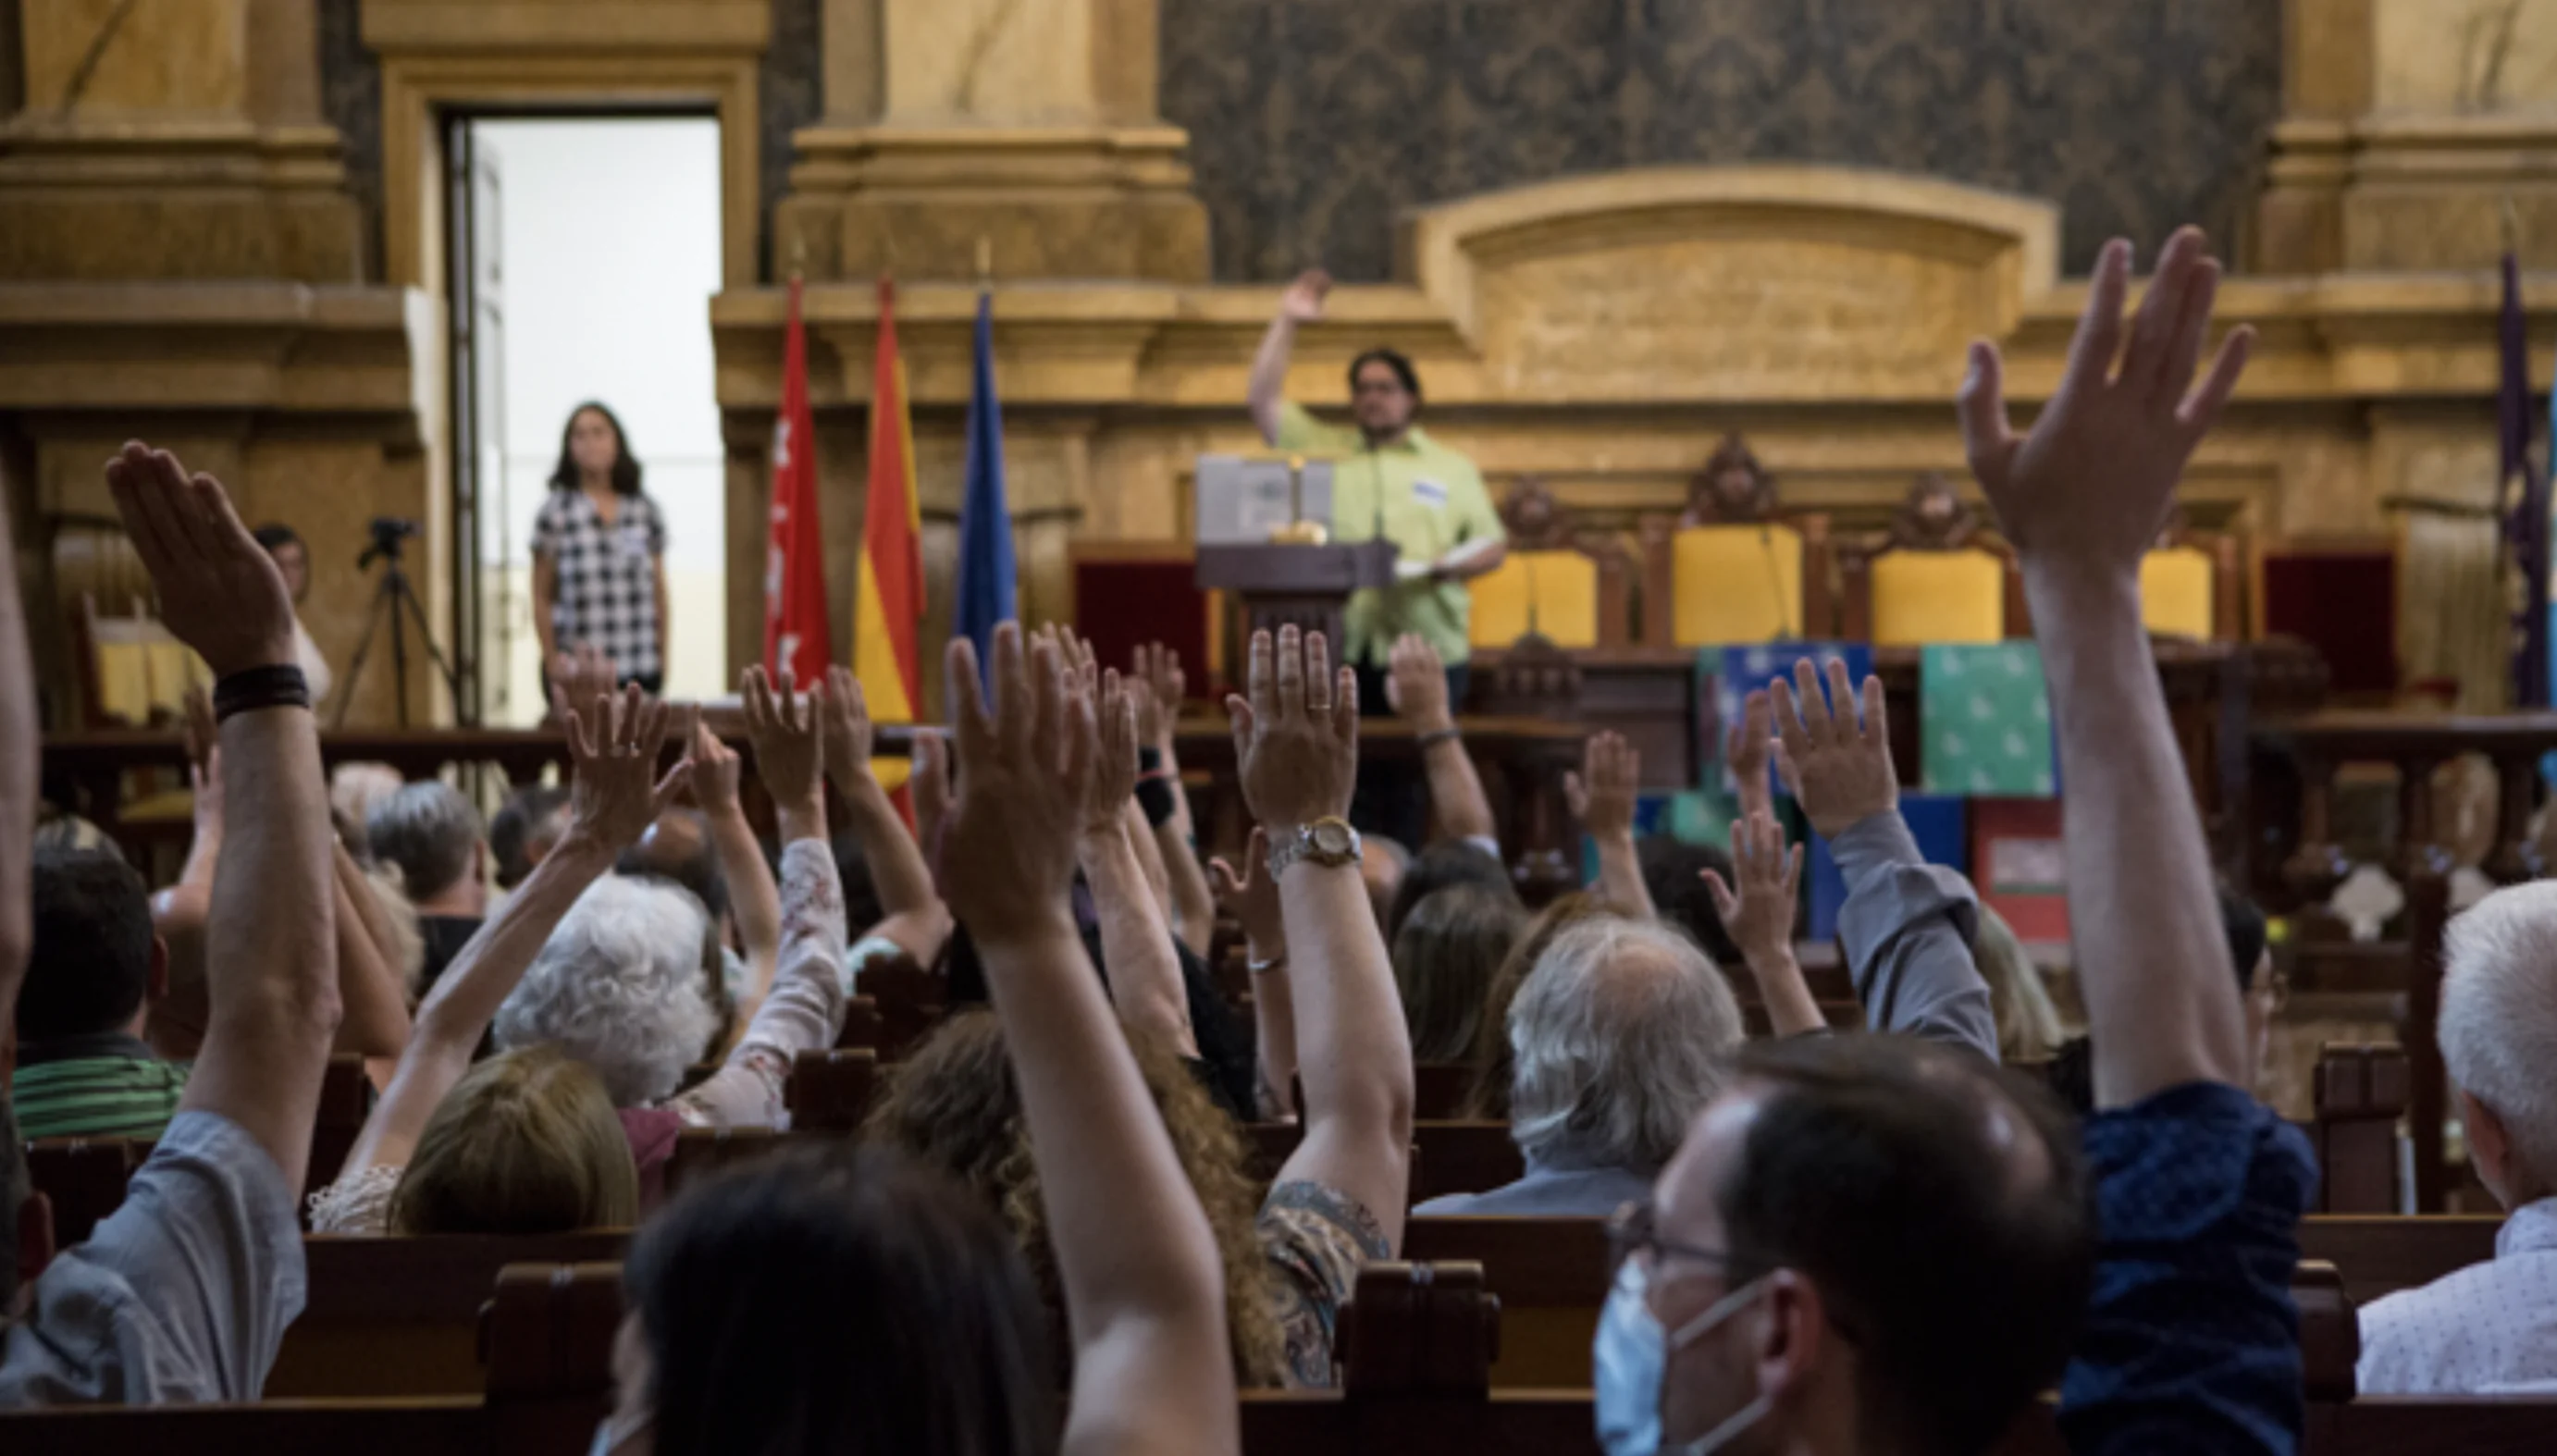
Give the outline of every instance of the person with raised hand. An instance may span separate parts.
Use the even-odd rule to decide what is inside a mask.
[[[1257,826],[1246,844],[1241,870],[1220,857],[1210,862],[1219,906],[1234,917],[1243,930],[1255,1010],[1256,1032],[1255,1110],[1262,1121],[1293,1123],[1297,1114],[1294,1087],[1297,1071],[1293,1004],[1286,973],[1287,955],[1283,914],[1267,861],[1269,839]]]
[[[1111,998],[1130,1033],[1149,1036],[1194,1063],[1200,1057],[1175,942],[1147,883],[1135,842],[1141,831],[1128,814],[1140,772],[1139,705],[1114,668],[1099,675],[1098,740],[1077,837],[1077,859],[1092,893]]]
[[[1828,841],[1849,892],[1838,918],[1838,932],[1869,1028],[1967,1046],[1994,1060],[1998,1056],[1994,1009],[1969,949],[1977,924],[1977,902],[1969,883],[1956,871],[1927,863],[1899,811],[1899,788],[1890,752],[1886,701],[1879,678],[1868,676],[1861,687],[1861,711],[1845,665],[1833,658],[1827,663],[1825,697],[1819,671],[1808,660],[1797,663],[1794,683],[1778,679],[1769,686],[1778,769],[1815,831]]]
[[[1081,1453],[1229,1452],[1239,1449],[1235,1386],[1226,1348],[1221,1268],[1208,1222],[1186,1180],[1077,933],[1068,897],[1101,750],[1095,707],[1053,644],[1025,653],[1017,624],[1004,624],[996,633],[990,704],[971,643],[952,642],[946,669],[959,773],[940,852],[943,894],[977,946],[1020,1088],[1074,1348],[1072,1390],[1062,1450]]]
[[[38,1278],[31,1315],[0,1333],[0,1405],[257,1399],[285,1328],[302,1308],[306,1279],[294,1197],[306,1173],[323,1073],[340,1015],[329,849],[332,833],[309,688],[295,660],[292,604],[281,576],[211,475],[188,472],[173,455],[132,442],[106,467],[107,483],[128,536],[155,586],[164,621],[212,671],[225,797],[258,812],[233,813],[214,879],[206,934],[210,1010],[204,1043],[176,1116],[137,1174],[123,1205]],[[0,646],[0,808],[11,843],[0,863],[0,975],[14,1006],[27,889],[21,855],[29,830],[19,789],[35,747],[18,733],[32,699],[10,590]]]
[[[2057,720],[2076,967],[2090,1029],[2096,1114],[2085,1130],[2101,1241],[2093,1301],[2063,1390],[2062,1429],[2077,1451],[2292,1450],[2305,1422],[2295,1310],[2287,1286],[2298,1256],[2296,1225],[2316,1180],[2303,1138],[2247,1093],[2245,1022],[2211,876],[2211,859],[2141,620],[2140,562],[2169,516],[2183,468],[2227,403],[2248,355],[2253,331],[2233,328],[2196,386],[2221,271],[2198,229],[2183,228],[2167,244],[2135,316],[2123,323],[2131,249],[2118,239],[2103,249],[2059,388],[2023,436],[2007,420],[1998,349],[1975,342],[1958,410],[1968,458],[2019,557]]]
[[[770,991],[777,970],[780,945],[779,891],[754,832],[744,815],[739,790],[742,760],[695,713],[686,744],[692,794],[706,824],[742,956],[744,975],[735,992],[735,1023],[741,1032]]]
[[[511,1099],[486,1108],[451,1094],[473,1070],[473,1056],[490,1024],[563,919],[698,775],[698,760],[687,758],[660,775],[656,768],[674,724],[666,705],[647,700],[635,683],[622,691],[599,690],[581,706],[561,701],[571,779],[570,827],[557,846],[461,950],[418,1007],[415,1034],[351,1148],[337,1180],[311,1198],[314,1231],[345,1234],[566,1231],[528,1228],[493,1207],[508,1190],[434,1187],[443,1172],[478,1175],[497,1165],[526,1171],[515,1183],[550,1189],[631,1183],[629,1152],[615,1138],[608,1148],[620,1161],[601,1169],[558,1164],[585,1145],[573,1138],[546,1136],[540,1098]],[[471,1206],[483,1215],[479,1227],[420,1227],[399,1210]],[[529,1053],[515,1050],[491,1061],[485,1075],[503,1079],[506,1063]],[[695,720],[674,730],[688,738],[699,726]]]
[[[1392,644],[1386,681],[1391,708],[1412,729],[1427,786],[1428,808],[1441,838],[1470,846],[1497,860],[1499,855],[1497,828],[1487,795],[1454,718],[1447,674],[1439,651],[1420,633],[1405,633]],[[1412,824],[1401,838],[1417,845],[1425,826]]]
[[[1644,879],[1633,829],[1640,784],[1640,752],[1614,731],[1601,731],[1586,740],[1582,770],[1566,773],[1564,787],[1568,809],[1594,844],[1598,860],[1597,890],[1607,900],[1626,913],[1649,919],[1657,911]]]
[[[1773,1033],[1780,1038],[1825,1031],[1826,1022],[1804,978],[1793,945],[1804,858],[1803,846],[1787,847],[1783,831],[1771,814],[1760,811],[1733,822],[1729,839],[1734,877],[1729,884],[1714,869],[1703,870],[1703,878],[1727,933],[1742,952],[1744,962],[1758,986]]]
[[[1214,895],[1198,856],[1194,824],[1181,779],[1176,750],[1176,722],[1187,686],[1176,654],[1155,643],[1138,649],[1136,670],[1122,681],[1139,709],[1140,775],[1135,796],[1167,873],[1174,931],[1193,956],[1205,957],[1212,946],[1216,910]]]
[[[847,958],[857,988],[861,967],[901,954],[924,966],[932,965],[949,938],[953,923],[932,882],[929,861],[872,767],[875,729],[860,681],[847,667],[830,667],[820,710],[824,725],[826,773],[847,806],[852,832],[865,858],[885,918],[865,930]],[[947,787],[946,766],[935,775],[927,763],[929,732],[918,728],[914,746],[918,767],[912,779],[919,817],[928,791]],[[937,823],[939,799],[931,822]]]
[[[1334,672],[1325,637],[1289,626],[1252,634],[1246,695],[1226,701],[1243,799],[1269,842],[1266,868],[1277,885],[1287,950],[1286,967],[1304,1108],[1302,1139],[1274,1181],[1264,1217],[1291,1234],[1311,1264],[1308,1308],[1291,1324],[1290,1360],[1328,1382],[1334,1321],[1363,1261],[1393,1257],[1408,1206],[1413,1075],[1410,1041],[1388,953],[1359,875],[1360,840],[1346,819],[1357,777],[1359,716],[1355,675],[1346,666]]]

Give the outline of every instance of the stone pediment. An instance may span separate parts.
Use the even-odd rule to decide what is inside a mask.
[[[1951,184],[1855,169],[1747,166],[1635,170],[1575,178],[1462,199],[1410,214],[1404,238],[1409,273],[1479,352],[1485,393],[1509,399],[1639,400],[1658,398],[1950,397],[1970,338],[2004,336],[2058,278],[2059,210],[2055,204]]]

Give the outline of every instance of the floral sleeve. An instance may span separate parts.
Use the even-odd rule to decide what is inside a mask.
[[[1324,1184],[1299,1180],[1274,1186],[1258,1217],[1258,1232],[1266,1257],[1279,1275],[1274,1315],[1283,1334],[1287,1386],[1298,1389],[1328,1389],[1334,1385],[1333,1351],[1339,1311],[1352,1294],[1359,1271],[1367,1263],[1392,1257],[1392,1248],[1375,1216],[1358,1201]]]
[[[826,844],[804,840],[787,845],[781,858],[781,946],[775,985],[721,1071],[670,1104],[690,1125],[701,1126],[781,1126],[786,1119],[784,1088],[797,1053],[832,1046],[845,1015],[846,911],[835,860]]]

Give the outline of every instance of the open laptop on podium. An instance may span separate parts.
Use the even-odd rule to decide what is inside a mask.
[[[1325,632],[1337,655],[1343,642],[1342,611],[1352,591],[1391,586],[1397,578],[1397,549],[1393,541],[1370,538],[1342,544],[1332,540],[1333,467],[1329,462],[1293,457],[1210,456],[1200,457],[1195,470],[1196,580],[1201,588],[1232,591],[1243,600],[1245,631],[1274,630],[1284,623]]]

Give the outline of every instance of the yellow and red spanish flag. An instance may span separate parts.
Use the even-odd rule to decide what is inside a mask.
[[[919,554],[919,512],[906,380],[895,331],[893,284],[883,277],[878,284],[879,316],[872,399],[869,483],[855,615],[854,669],[863,687],[873,722],[880,724],[916,723],[921,695],[917,641],[926,599]],[[907,809],[905,760],[877,761],[878,780],[892,790],[901,811]]]
[[[801,312],[801,281],[794,275],[790,284],[782,391],[772,453],[773,478],[765,591],[764,669],[776,676],[786,666],[803,687],[821,682],[832,659],[812,419],[807,390],[805,342]]]

